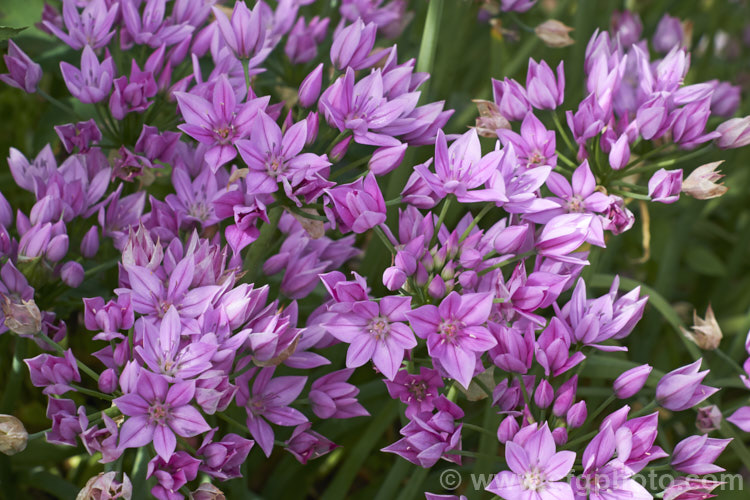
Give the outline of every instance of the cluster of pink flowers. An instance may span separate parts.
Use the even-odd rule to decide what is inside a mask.
[[[399,36],[409,18],[404,0],[345,0],[330,17],[305,17],[310,0],[236,3],[232,11],[202,0],[63,0],[62,14],[47,5],[41,27],[80,54],[80,63],[60,62],[60,75],[71,95],[99,118],[55,126],[63,149],[46,146],[38,154],[11,149],[8,163],[17,185],[34,199],[30,211],[15,210],[0,193],[0,284],[4,329],[34,340],[44,353],[26,360],[32,383],[48,396],[49,443],[77,445],[109,464],[134,449],[146,450],[156,498],[179,499],[199,473],[218,481],[241,476],[241,465],[254,448],[268,457],[278,445],[304,464],[337,446],[315,430],[321,421],[369,416],[349,378],[357,368],[375,371],[408,417],[399,440],[382,449],[425,468],[441,460],[462,463],[463,392],[478,390],[498,415],[491,431],[504,447],[506,467],[486,489],[506,499],[653,498],[633,477],[653,462],[665,459],[678,474],[705,474],[723,470],[712,464],[729,441],[701,435],[688,437],[669,452],[658,446],[658,406],[674,411],[690,410],[718,390],[704,384],[700,361],[670,372],[644,390],[651,366],[637,366],[614,381],[614,396],[595,412],[577,392],[578,377],[588,356],[628,350],[622,341],[636,328],[648,300],[637,288],[621,295],[618,278],[606,294],[592,298],[582,277],[590,245],[606,248],[607,239],[630,229],[636,219],[627,206],[632,198],[672,204],[684,192],[701,199],[717,195],[717,172],[699,170],[687,177],[643,158],[657,143],[677,154],[704,144],[726,149],[750,144],[749,119],[731,119],[709,132],[709,116],[732,117],[737,107],[726,102],[736,89],[718,81],[683,85],[691,59],[664,21],[652,45],[665,56],[651,61],[638,18],[621,14],[612,32],[594,33],[585,52],[586,98],[565,108],[565,67],[529,60],[526,83],[494,79],[490,123],[456,136],[443,131],[452,113],[442,102],[420,103],[420,88],[429,77],[381,41]],[[11,41],[4,82],[35,93],[43,71]],[[391,253],[380,285],[357,273],[365,232]],[[55,303],[63,292],[78,299],[86,327],[69,331]],[[665,498],[688,499],[717,485],[685,478],[675,480]],[[384,199],[382,178],[399,167],[411,172],[396,199]],[[117,268],[117,282],[93,298],[85,283],[109,266]],[[69,335],[92,337],[100,350],[84,354],[62,347]],[[403,163],[408,149],[426,145],[435,149],[431,159],[417,165]],[[97,488],[129,492],[130,480],[101,476]],[[750,432],[750,410],[741,407],[729,421]],[[332,365],[328,351],[345,343],[345,368]],[[534,1],[502,1],[502,11],[526,12]],[[297,90],[281,101],[266,76]],[[644,410],[609,405],[632,398],[654,403]],[[494,147],[484,152],[479,135],[495,137]],[[120,256],[108,264],[99,261],[111,249]]]

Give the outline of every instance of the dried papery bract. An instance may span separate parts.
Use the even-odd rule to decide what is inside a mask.
[[[17,418],[11,415],[0,415],[0,452],[6,455],[13,455],[22,451],[26,448],[28,438],[28,434],[22,422]]]
[[[4,294],[0,293],[0,305],[5,316],[5,324],[11,331],[20,335],[32,335],[39,332],[42,326],[41,313],[38,307],[33,299],[27,300],[12,298]]]
[[[683,328],[682,331],[685,336],[695,343],[701,348],[707,350],[713,350],[717,349],[723,336],[719,325],[715,317],[714,313],[710,304],[709,305],[704,319],[699,317],[697,311],[693,311],[693,326],[691,326],[691,331]]]
[[[211,483],[203,483],[195,490],[190,494],[190,500],[226,500],[226,497],[222,491]]]
[[[89,479],[85,486],[79,493],[75,500],[113,500],[117,499],[128,500],[132,500],[132,484],[127,475],[123,473],[123,482],[116,481],[117,472],[113,472],[102,473]]]
[[[725,176],[716,169],[724,162],[722,161],[713,162],[699,166],[684,179],[682,186],[682,192],[696,199],[705,200],[723,196],[729,189],[722,183],[717,183],[718,180]]]
[[[549,47],[556,48],[560,48],[572,45],[576,42],[571,38],[569,34],[574,29],[561,22],[553,19],[550,19],[539,25],[533,30],[539,38]]]

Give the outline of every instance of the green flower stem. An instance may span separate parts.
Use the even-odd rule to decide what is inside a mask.
[[[428,248],[432,248],[436,244],[438,237],[438,233],[444,222],[448,212],[452,199],[452,195],[448,195],[443,202],[443,204],[437,222],[434,227],[433,235]]]
[[[556,111],[552,110],[551,113],[554,123],[558,131],[566,145],[571,152],[575,154],[577,150],[573,143],[566,132],[560,119]]]
[[[38,86],[37,92],[40,96],[59,109],[67,114],[72,115],[76,117],[76,119],[81,120],[81,117],[76,113],[74,109],[48,94],[40,88]]]
[[[717,348],[713,352],[719,357],[723,360],[727,362],[735,371],[742,375],[745,375],[745,370],[730,356],[728,354]]]
[[[389,251],[394,255],[397,253],[395,248],[385,233],[383,229],[379,226],[375,226],[373,229],[374,232],[380,239]]]
[[[646,414],[657,407],[657,402],[654,400],[647,405],[633,414],[631,418],[635,418]]]
[[[525,405],[530,408],[530,400],[529,395],[524,382],[523,380],[523,376],[521,375],[517,375],[516,377],[519,382]]]
[[[120,261],[120,259],[117,259],[101,264],[89,269],[84,272],[84,278],[96,275],[103,271],[116,266]]]
[[[94,397],[105,400],[110,401],[114,398],[113,397],[98,391],[88,389],[84,387],[80,386],[76,384],[70,384],[70,386],[78,392]]]
[[[444,0],[430,0],[428,7],[417,60],[416,71],[421,72],[431,73],[434,65],[435,56],[438,42],[444,4]],[[426,97],[428,92],[429,84],[429,80],[422,85],[421,96]]]
[[[247,426],[242,424],[236,420],[226,414],[226,412],[216,412],[215,415],[226,422],[235,427],[241,430],[246,434],[249,432]]]
[[[41,339],[56,350],[60,354],[64,354],[65,350],[57,343],[45,335],[40,332],[35,335],[35,338]],[[100,376],[82,362],[76,358],[77,367],[97,382],[98,382]]]
[[[494,206],[492,203],[487,203],[472,221],[465,231],[464,231],[459,240],[459,244],[463,242],[469,235],[471,231],[482,219]]]
[[[329,156],[334,147],[342,140],[349,136],[352,130],[346,129],[339,133],[329,145],[325,152],[326,155]]]
[[[659,169],[660,168],[671,167],[685,161],[691,160],[701,156],[712,150],[714,148],[710,145],[686,154],[682,154],[673,158],[669,158],[641,167],[620,171],[627,175],[631,175],[637,173],[648,173]]]
[[[569,167],[574,169],[578,167],[579,166],[558,150],[556,150],[556,153],[559,159],[560,159]]]
[[[616,396],[617,395],[613,394],[607,398],[593,413],[588,416],[588,419],[594,419],[605,409],[613,402],[616,400]]]
[[[505,260],[499,263],[489,267],[482,270],[478,273],[481,276],[486,274],[492,271],[492,270],[501,268],[524,259],[535,254],[535,250],[532,250],[518,255],[510,259]]]
[[[480,426],[464,422],[463,424],[463,428],[472,430],[481,433],[489,435],[496,439],[496,434],[493,432]]]

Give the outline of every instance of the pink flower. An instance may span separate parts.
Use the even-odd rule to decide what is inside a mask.
[[[195,393],[195,381],[181,381],[169,386],[166,377],[142,370],[133,391],[112,401],[123,414],[129,417],[123,424],[120,431],[120,449],[143,447],[153,442],[154,449],[163,460],[168,462],[176,449],[176,435],[184,437],[192,437],[211,429],[199,411],[190,405]]]
[[[427,340],[428,353],[432,357],[437,358],[442,366],[449,375],[467,388],[471,382],[476,364],[476,356],[487,351],[496,345],[497,341],[485,326],[491,310],[493,298],[492,294],[484,293],[473,293],[461,295],[452,291],[438,306],[426,305],[405,314],[417,336]]]

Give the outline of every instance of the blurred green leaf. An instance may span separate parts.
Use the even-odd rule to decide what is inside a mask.
[[[26,27],[17,28],[4,26],[0,26],[0,42],[5,41],[17,35],[26,29]]]
[[[692,246],[686,251],[685,258],[688,266],[695,271],[701,274],[712,276],[721,277],[727,275],[727,270],[721,259],[711,250],[704,246]]]

